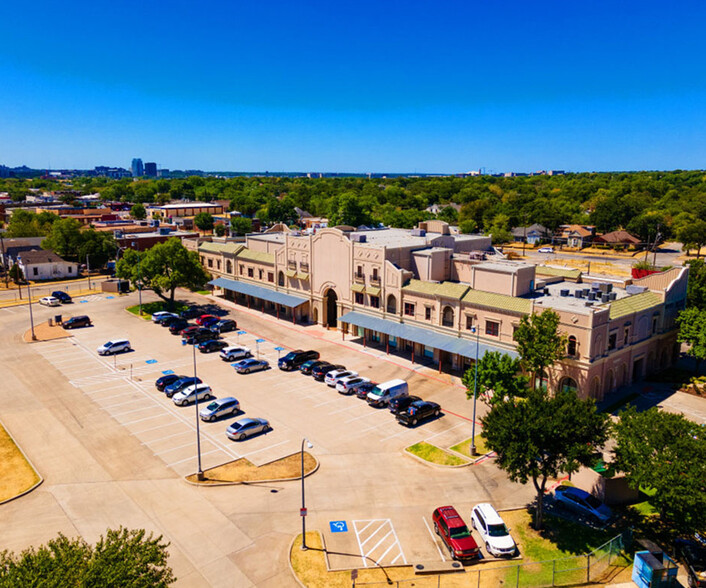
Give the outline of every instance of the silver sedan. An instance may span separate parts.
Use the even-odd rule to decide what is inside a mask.
[[[257,418],[245,418],[234,422],[227,428],[226,433],[229,439],[234,440],[241,440],[259,433],[267,432],[272,429],[267,419]]]

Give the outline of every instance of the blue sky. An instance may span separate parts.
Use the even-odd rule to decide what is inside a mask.
[[[0,18],[0,163],[13,166],[88,168],[98,165],[128,166],[134,156],[170,169],[385,172],[459,172],[484,167],[487,171],[681,169],[706,168],[706,2],[573,2],[362,0],[354,2],[132,1],[5,1]]]

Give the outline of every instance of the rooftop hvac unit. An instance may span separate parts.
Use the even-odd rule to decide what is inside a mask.
[[[362,243],[366,243],[367,241],[367,236],[364,234],[355,233],[351,235],[351,239],[353,242]]]
[[[426,236],[426,230],[424,229],[416,228],[411,230],[411,235],[417,237],[422,237]]]
[[[605,293],[604,292],[601,296],[601,302],[605,303],[610,301],[610,298],[609,294]]]
[[[610,284],[606,284],[606,291],[607,293],[611,293],[613,288],[613,284],[612,284],[608,283]]]
[[[616,300],[617,296],[617,293],[612,291],[608,293],[609,299],[612,301]]]
[[[595,301],[597,297],[596,292],[591,291],[591,292],[588,293],[588,299],[591,301]]]
[[[545,287],[543,290],[543,294],[545,295],[549,295],[550,291],[549,292],[549,288]]]
[[[588,296],[588,295],[590,292],[590,288],[584,288],[582,290],[584,297]]]
[[[575,298],[579,298],[579,299],[583,298],[583,291],[581,290],[576,290],[574,293]]]
[[[560,294],[561,297],[568,297],[569,295],[569,290],[567,289],[561,289]]]

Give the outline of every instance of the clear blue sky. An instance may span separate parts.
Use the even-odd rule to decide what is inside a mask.
[[[484,167],[492,171],[681,169],[706,168],[706,2],[570,1],[543,2],[478,0],[425,2],[389,0],[256,2],[252,1],[57,1],[7,0],[0,11],[0,163],[45,168],[91,168],[96,165],[128,166],[134,156],[172,169],[301,171],[458,172]]]

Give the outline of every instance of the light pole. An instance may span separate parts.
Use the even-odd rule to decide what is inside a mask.
[[[305,492],[304,469],[304,445],[306,441],[307,448],[311,449],[314,445],[306,438],[302,439],[301,452],[301,490],[302,504],[300,512],[302,523],[302,543],[301,550],[307,550],[308,548],[306,544],[306,526],[305,522],[307,514],[307,510],[305,504]]]
[[[192,346],[193,350],[194,386],[195,402],[196,424],[197,454],[197,464],[198,468],[197,473],[197,480],[202,481],[204,478],[204,474],[202,469],[200,443],[200,420],[198,407],[199,403],[198,399],[197,380],[196,355],[196,345],[195,342]],[[186,339],[182,339],[182,345],[187,345]]]
[[[88,280],[88,288],[90,291],[91,287],[90,276],[90,272],[89,257],[87,253],[86,255],[86,264]]]
[[[138,285],[139,307],[139,313],[140,319],[142,316],[142,309],[141,288],[141,284],[142,280],[141,276],[140,253],[136,246],[136,242],[131,243],[133,248],[135,248],[138,258]]]
[[[473,406],[472,429],[472,437],[470,451],[471,456],[476,456],[477,452],[475,442],[476,409],[477,399],[478,369],[479,343],[479,329],[477,325],[472,327],[471,331],[476,334],[476,350],[474,372],[474,383]]]
[[[32,334],[31,336],[33,341],[35,341],[36,337],[34,329],[33,319],[32,304],[31,297],[30,280],[27,278],[28,298],[29,312],[30,316],[31,330]],[[21,292],[21,285],[20,290]]]

